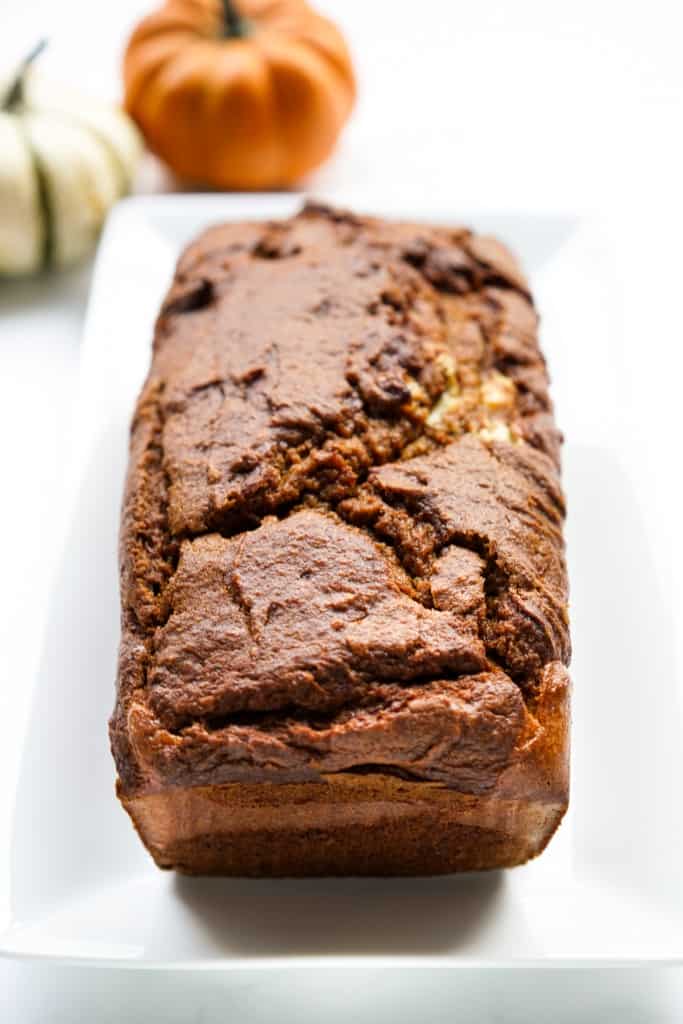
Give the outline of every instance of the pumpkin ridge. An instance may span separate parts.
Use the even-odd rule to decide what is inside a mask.
[[[24,140],[36,181],[37,189],[38,204],[41,216],[42,234],[42,248],[39,270],[45,269],[51,264],[54,256],[54,213],[50,196],[46,170],[31,142],[29,136],[19,118],[18,123],[18,129]]]
[[[139,52],[136,70],[130,71],[127,59],[124,65],[124,73],[126,94],[125,99],[125,108],[131,116],[136,116],[136,105],[145,101],[140,97],[146,90],[153,87],[156,78],[170,60],[176,59],[180,48],[188,44],[188,36],[193,43],[194,37],[190,30],[160,31],[145,38],[139,45]],[[153,53],[154,48],[161,51],[165,43],[168,52]],[[147,50],[153,51],[148,57]]]
[[[114,171],[120,185],[119,192],[121,196],[125,195],[128,183],[128,175],[124,164],[113,146],[103,133],[99,132],[87,119],[83,119],[75,112],[50,109],[47,113],[56,120],[60,120],[88,133],[100,147]]]

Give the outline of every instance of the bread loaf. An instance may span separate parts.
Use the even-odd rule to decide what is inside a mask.
[[[225,224],[208,230],[185,250],[157,322],[152,365],[134,415],[121,535],[122,634],[117,699],[110,729],[120,798],[157,865],[191,873],[236,875],[425,874],[518,865],[542,851],[563,816],[568,798],[569,644],[559,449],[532,299],[520,267],[502,244],[464,229],[386,222],[310,203],[290,221]]]

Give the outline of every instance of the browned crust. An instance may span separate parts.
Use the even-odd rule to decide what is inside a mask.
[[[188,873],[244,876],[423,875],[516,866],[542,853],[563,816],[567,806],[569,735],[569,690],[566,672],[556,669],[546,679],[535,710],[541,728],[519,746],[493,792],[483,795],[460,794],[435,783],[410,781],[383,774],[333,774],[314,784],[236,783],[219,786],[177,787],[130,797],[122,795],[123,804],[158,866]]]
[[[328,784],[303,784],[289,787],[261,784],[257,804],[231,804],[228,787],[178,789],[159,794],[122,799],[127,811],[158,866],[189,874],[253,877],[272,877],[433,875],[519,866],[542,852],[565,812],[563,804],[477,799],[443,789],[437,794],[426,791],[427,783],[397,783],[392,777],[378,776],[374,781],[380,792],[369,794],[365,775],[331,779]],[[497,822],[493,828],[481,822]]]
[[[517,865],[543,849],[563,815],[568,800],[569,656],[557,435],[529,292],[521,271],[503,246],[465,231],[388,224],[311,206],[290,223],[218,228],[186,250],[157,327],[154,362],[135,414],[121,535],[122,636],[117,702],[110,726],[121,799],[158,864],[193,874],[418,874]],[[372,358],[358,347],[338,391],[325,391],[333,362],[311,383],[312,400],[327,405],[322,435],[295,382],[286,401],[268,394],[269,358],[238,371],[210,368],[228,356],[210,340],[197,349],[195,339],[217,333],[211,309],[221,310],[243,261],[305,260],[309,238],[313,256],[341,251],[339,288],[350,273],[365,303],[367,275],[384,274],[379,310],[368,304]],[[324,573],[308,592],[285,580],[287,563],[305,564],[312,533]],[[311,614],[323,659],[298,638],[288,655],[299,601]],[[292,279],[328,332],[335,301],[305,289],[312,269],[299,278]],[[293,609],[273,633],[270,606]],[[317,596],[348,591],[340,610]],[[263,554],[280,545],[284,560],[279,567]],[[261,327],[244,321],[257,337],[271,328],[267,315]],[[366,323],[351,310],[351,337]],[[292,304],[279,293],[275,274],[273,303]],[[361,619],[346,612],[366,603]]]

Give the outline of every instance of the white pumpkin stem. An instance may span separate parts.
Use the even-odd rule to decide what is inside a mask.
[[[9,110],[17,106],[22,102],[24,90],[26,74],[35,60],[43,51],[48,43],[48,38],[43,38],[36,44],[22,61],[1,105],[0,109]]]

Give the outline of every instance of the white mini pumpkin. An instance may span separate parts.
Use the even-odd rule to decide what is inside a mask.
[[[30,67],[42,47],[41,43],[25,61],[15,79],[0,92],[0,275],[30,274],[48,266],[65,267],[80,261],[92,249],[110,205],[129,190],[141,146],[135,126],[122,111],[86,99],[41,80]]]

